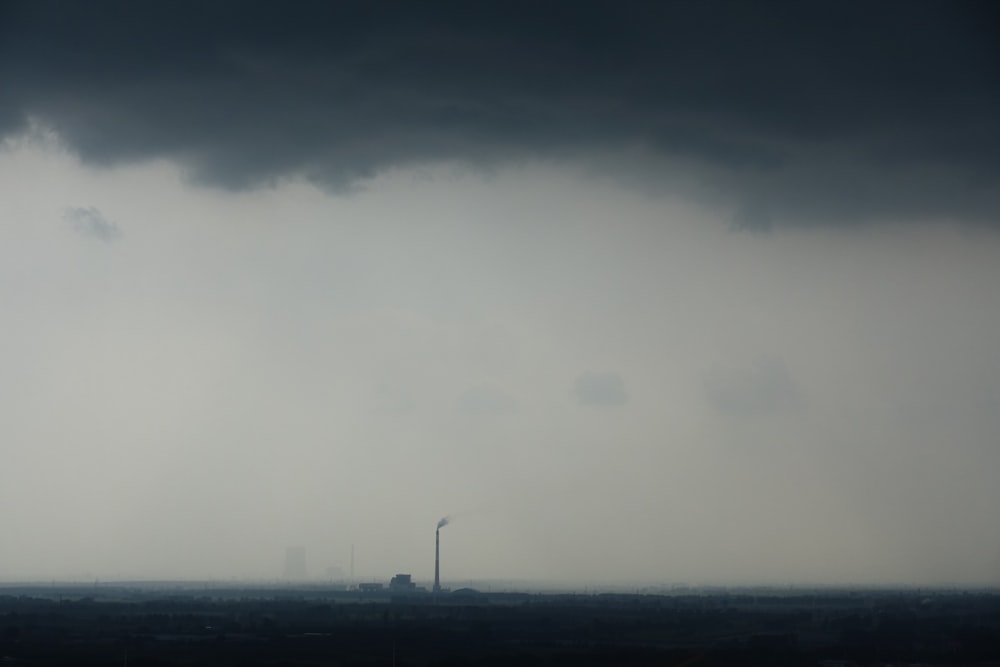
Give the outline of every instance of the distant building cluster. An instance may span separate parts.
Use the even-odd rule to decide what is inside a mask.
[[[411,574],[396,574],[390,581],[389,587],[392,592],[408,592],[417,590],[416,584],[412,582]]]

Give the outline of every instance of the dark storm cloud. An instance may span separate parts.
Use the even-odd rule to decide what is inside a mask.
[[[574,387],[574,393],[579,403],[592,406],[623,406],[627,401],[628,397],[623,379],[617,373],[601,372],[586,372],[576,379]]]
[[[694,195],[731,207],[736,225],[755,229],[776,224],[911,216],[996,221],[1000,207],[1000,97],[996,10],[991,2],[556,2],[494,2],[162,2],[3,2],[0,12],[0,134],[22,131],[31,118],[52,127],[86,162],[106,164],[165,157],[181,162],[196,181],[236,188],[251,187],[291,176],[304,176],[333,189],[347,188],[385,168],[445,160],[489,165],[526,156],[570,160],[625,153],[636,159],[621,170],[665,190],[681,187],[669,175],[681,164]]]
[[[108,221],[101,211],[94,207],[75,207],[67,209],[64,213],[64,217],[79,234],[97,239],[109,244],[121,236],[121,231],[115,223]]]
[[[784,362],[779,359],[771,357],[761,357],[751,367],[744,369],[717,370],[708,377],[706,384],[706,394],[711,405],[720,413],[730,416],[751,416],[786,413],[798,409],[802,403],[799,392],[788,371]]]

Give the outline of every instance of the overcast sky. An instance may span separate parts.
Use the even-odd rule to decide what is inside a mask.
[[[304,545],[310,574],[348,565],[353,544],[358,578],[433,577],[433,528],[442,516],[442,578],[566,580],[595,583],[821,583],[1000,584],[1000,61],[997,12],[991,2],[507,2],[492,3],[0,2],[0,526],[0,578],[279,577],[286,546]]]

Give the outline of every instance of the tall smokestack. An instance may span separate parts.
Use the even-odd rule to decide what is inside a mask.
[[[436,528],[435,547],[435,569],[433,591],[434,593],[440,592],[439,562],[440,542],[440,528]]]
[[[437,522],[435,537],[435,575],[434,579],[433,592],[438,593],[441,589],[440,585],[439,568],[440,542],[440,529],[449,524],[449,517],[446,516]]]

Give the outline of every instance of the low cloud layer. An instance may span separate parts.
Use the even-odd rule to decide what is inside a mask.
[[[31,147],[0,153],[0,301],[5,305],[0,367],[3,532],[0,579],[10,580],[272,580],[280,575],[287,545],[304,545],[311,571],[354,567],[357,580],[384,581],[400,570],[432,582],[434,566],[432,523],[456,507],[479,513],[442,531],[442,575],[449,582],[471,579],[649,583],[994,585],[999,581],[1000,359],[995,350],[1000,321],[1000,233],[928,225],[750,235],[721,233],[726,223],[708,212],[541,166],[496,171],[494,179],[384,177],[358,197],[332,197],[300,184],[239,194],[187,187],[170,164],[96,171],[65,152]],[[127,235],[116,246],[77,236],[52,203],[97,207]],[[510,413],[490,413],[507,395],[517,402]]]
[[[84,162],[103,165],[162,159],[179,162],[195,182],[241,190],[301,176],[332,190],[349,190],[387,168],[451,161],[486,166],[535,158],[586,164],[655,192],[679,192],[726,209],[737,227],[759,230],[790,224],[849,224],[882,219],[923,219],[996,223],[1000,213],[1000,89],[996,85],[998,11],[989,2],[767,3],[682,2],[640,3],[587,2],[365,3],[183,2],[159,4],[121,2],[62,3],[13,1],[0,8],[0,135],[12,136],[38,126],[52,129]]]
[[[66,210],[63,217],[69,222],[74,230],[81,235],[97,239],[106,243],[110,243],[121,237],[121,232],[118,226],[106,218],[100,210],[94,207],[74,207]]]

